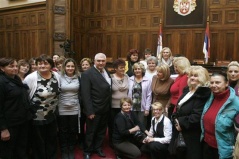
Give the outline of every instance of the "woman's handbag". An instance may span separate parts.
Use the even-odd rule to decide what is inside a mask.
[[[181,132],[179,132],[178,136],[177,136],[172,144],[172,146],[170,143],[169,150],[170,154],[173,155],[178,155],[176,156],[180,155],[180,156],[184,154],[186,150],[187,149],[186,144],[183,137]]]
[[[185,149],[186,151],[186,144],[184,140],[183,136],[181,132],[179,132],[178,137],[176,140],[177,140],[176,145],[176,149]]]
[[[140,142],[138,143],[142,143],[145,138],[147,137],[144,132],[143,132],[140,130],[139,130],[135,132],[133,136],[135,141]]]

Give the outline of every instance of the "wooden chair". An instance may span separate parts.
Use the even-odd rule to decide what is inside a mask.
[[[204,60],[202,59],[194,59],[193,62],[193,64],[204,64]]]
[[[119,59],[121,59],[125,61],[128,59],[125,57],[119,57]]]
[[[106,59],[106,63],[113,63],[113,58],[111,57],[107,57]]]
[[[229,60],[218,60],[217,62],[217,66],[226,67],[227,67],[230,62]]]

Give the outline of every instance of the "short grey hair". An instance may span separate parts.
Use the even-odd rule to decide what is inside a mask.
[[[97,60],[98,58],[102,58],[106,59],[106,55],[103,53],[97,53],[95,56],[94,60]]]
[[[142,71],[142,76],[144,76],[146,71],[146,70],[143,64],[139,62],[135,63],[134,64],[132,67],[134,76],[135,75],[134,70],[135,68],[140,67],[140,68]]]
[[[154,56],[151,56],[146,59],[148,65],[149,60],[150,61],[154,61],[157,67],[158,63],[158,59]]]

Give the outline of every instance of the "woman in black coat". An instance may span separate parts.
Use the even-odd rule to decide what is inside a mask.
[[[136,141],[134,137],[136,132],[140,131],[141,129],[141,132],[145,132],[149,137],[149,133],[142,124],[138,120],[136,115],[131,110],[132,105],[132,101],[131,99],[127,97],[128,98],[122,98],[120,102],[121,112],[118,113],[115,118],[114,123],[114,127],[112,136],[112,140],[115,152],[116,152],[116,158],[118,159],[122,157],[132,158],[138,158],[141,154],[139,147],[140,143],[139,141]],[[140,137],[142,141],[147,136],[142,135],[142,138]]]
[[[0,58],[0,129],[1,133],[0,146],[0,158],[9,159],[24,159],[28,158],[27,153],[28,126],[28,122],[31,116],[29,111],[29,105],[27,89],[28,87],[22,83],[21,79],[17,76],[18,70],[17,63],[15,59],[9,58]]]
[[[174,125],[173,128],[173,132],[172,139],[169,146],[169,150],[172,155],[175,142],[176,137],[177,138],[179,132],[181,132],[184,138],[187,147],[185,151],[181,151],[177,150],[173,157],[179,159],[202,159],[202,150],[200,140],[201,131],[200,124],[200,120],[204,105],[210,95],[210,90],[207,86],[209,83],[209,76],[208,71],[204,68],[200,66],[191,66],[190,69],[188,79],[188,86],[184,88],[183,95],[179,98],[177,106],[176,111],[172,116],[172,121]]]

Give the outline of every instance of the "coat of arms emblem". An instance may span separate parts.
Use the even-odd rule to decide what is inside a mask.
[[[193,11],[194,11],[196,6],[197,6],[196,4],[196,0],[174,0],[174,6],[173,4],[174,11],[178,13],[180,15],[185,16],[189,14]]]

